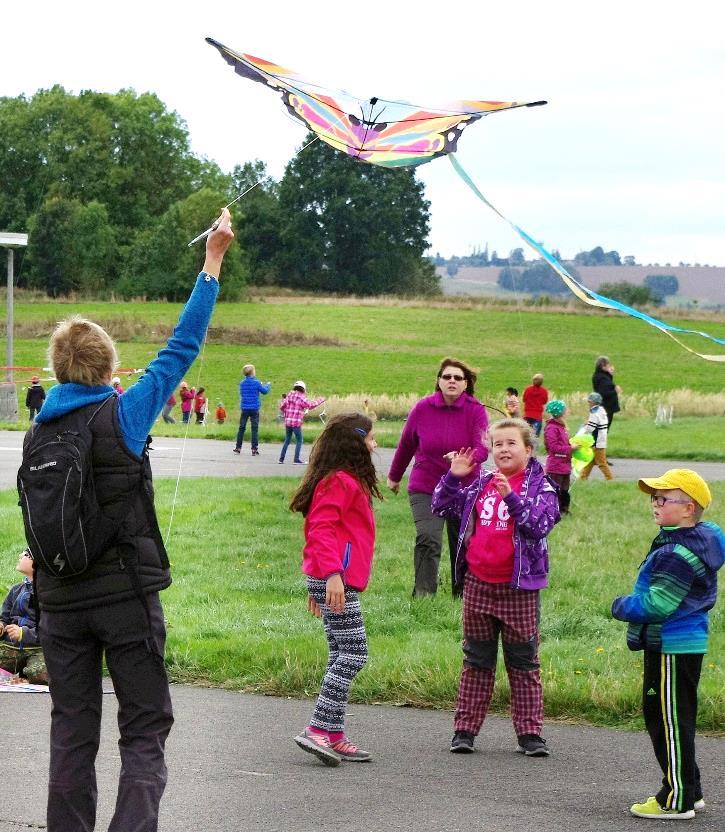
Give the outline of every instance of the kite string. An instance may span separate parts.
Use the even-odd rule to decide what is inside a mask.
[[[164,543],[165,547],[168,548],[175,511],[184,459],[188,435],[194,411],[190,411],[183,438],[181,451],[174,492],[166,535]],[[203,366],[208,334],[208,328],[205,334],[199,359],[199,365],[193,390],[198,391]]]
[[[192,418],[191,413],[184,433],[176,480],[165,541],[165,546],[168,546],[171,534],[172,526],[175,514],[175,507],[177,502],[189,430]],[[198,390],[200,380],[205,358],[205,353],[208,337],[208,326],[207,328],[199,357],[199,365],[194,389]],[[260,184],[265,180],[261,179],[245,190],[226,206],[227,209]],[[295,153],[294,158],[300,154],[320,138],[316,136],[304,145]]]

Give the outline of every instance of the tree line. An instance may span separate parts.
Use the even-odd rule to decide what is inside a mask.
[[[257,185],[232,208],[236,238],[226,257],[222,298],[238,299],[248,284],[271,284],[315,291],[364,294],[428,294],[440,291],[434,266],[425,254],[429,229],[429,207],[422,184],[411,170],[388,170],[360,163],[317,141],[289,162],[279,183],[273,179],[259,160],[241,162],[226,173],[215,162],[192,153],[186,123],[154,94],[123,90],[114,94],[85,91],[76,96],[57,86],[28,97],[0,98],[0,230],[29,232],[29,242],[16,271],[18,285],[60,296],[75,292],[180,300],[188,295],[189,277],[203,265],[204,246],[186,247],[242,189]]]

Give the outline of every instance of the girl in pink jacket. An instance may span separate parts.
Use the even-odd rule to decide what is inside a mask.
[[[569,434],[564,418],[568,412],[565,402],[561,400],[552,400],[546,406],[545,411],[550,417],[547,422],[544,431],[544,439],[547,455],[545,470],[549,478],[557,488],[559,500],[559,508],[562,515],[569,513],[570,499],[569,491],[572,467],[571,463],[572,451]]]
[[[345,737],[344,720],[350,685],[367,660],[367,640],[358,594],[367,587],[372,564],[375,536],[375,524],[371,497],[381,498],[371,455],[376,446],[371,419],[361,414],[339,414],[331,419],[313,447],[306,473],[290,504],[290,509],[303,513],[305,541],[302,570],[307,576],[308,608],[315,615],[322,618],[329,649],[327,668],[313,715],[309,724],[294,740],[300,748],[315,755],[327,766],[338,766],[341,760],[368,761],[372,757]]]

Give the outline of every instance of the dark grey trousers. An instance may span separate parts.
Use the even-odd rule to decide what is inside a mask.
[[[433,514],[431,510],[432,494],[410,493],[409,499],[416,529],[416,538],[414,552],[414,572],[415,576],[413,596],[421,596],[435,594],[438,589],[443,527],[446,526],[451,566],[451,585],[454,596],[459,596],[463,590],[455,588],[455,557],[460,524],[458,519],[444,519]]]
[[[40,637],[50,677],[51,712],[50,766],[47,823],[48,832],[92,832],[95,826],[97,794],[95,762],[100,740],[102,701],[102,660],[104,653],[118,703],[119,744],[121,767],[116,805],[109,832],[157,832],[159,805],[167,780],[164,752],[165,742],[174,721],[167,678],[162,658],[165,642],[164,616],[159,597],[156,593],[148,596],[154,640],[148,639],[148,623],[141,602],[136,599],[87,610],[42,613],[40,625]]]

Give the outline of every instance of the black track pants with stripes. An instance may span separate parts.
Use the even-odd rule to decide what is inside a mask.
[[[703,654],[672,654],[644,651],[643,712],[646,727],[652,742],[655,755],[664,775],[661,788],[656,797],[660,806],[682,812],[692,809],[694,802],[703,797],[699,770],[695,760],[695,740],[697,713],[697,691],[703,658]]]

